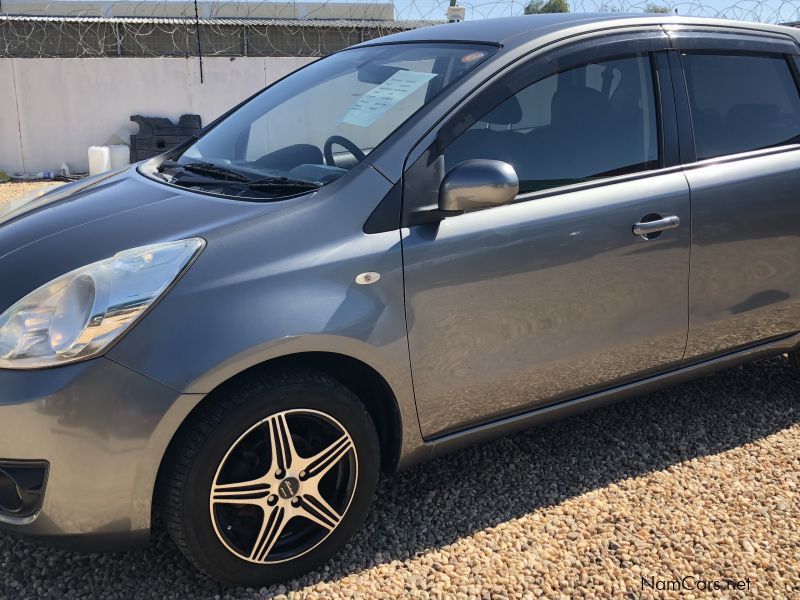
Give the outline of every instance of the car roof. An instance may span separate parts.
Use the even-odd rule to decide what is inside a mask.
[[[546,35],[573,29],[602,29],[625,26],[668,25],[700,25],[732,27],[787,34],[797,38],[799,30],[781,26],[717,19],[685,17],[666,15],[621,14],[617,13],[560,13],[556,14],[528,15],[452,23],[414,29],[364,42],[361,46],[400,42],[449,41],[494,43],[504,45],[514,42],[527,42]]]

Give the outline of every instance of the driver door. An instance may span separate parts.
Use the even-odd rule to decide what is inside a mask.
[[[465,159],[498,159],[514,166],[522,187],[514,203],[408,227],[403,238],[407,322],[414,383],[423,436],[432,438],[679,367],[687,342],[690,212],[686,177],[677,168],[677,139],[673,115],[660,113],[659,106],[672,101],[665,57],[650,51],[652,39],[638,46],[626,38],[622,57],[612,44],[607,50],[613,58],[602,60],[595,47],[590,54],[575,56],[570,67],[524,79],[515,72],[488,90],[483,97],[502,98],[461,134],[442,134],[406,173],[404,195],[405,224],[413,223],[410,213],[430,203],[443,173]],[[671,216],[680,226],[644,237],[633,234],[634,223]],[[513,96],[502,96],[509,85],[517,85]]]

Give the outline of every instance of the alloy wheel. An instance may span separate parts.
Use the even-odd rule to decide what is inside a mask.
[[[209,503],[211,520],[217,537],[230,552],[247,561],[259,564],[274,564],[297,558],[321,544],[339,525],[353,498],[358,478],[358,461],[353,440],[345,428],[334,418],[320,411],[308,409],[294,409],[276,413],[258,422],[240,436],[223,457],[214,476]]]

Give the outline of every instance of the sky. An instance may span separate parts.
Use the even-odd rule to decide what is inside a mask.
[[[655,3],[677,8],[679,14],[701,16],[720,16],[737,19],[770,22],[783,22],[800,20],[800,0],[652,0]],[[524,6],[524,0],[459,0],[459,5],[466,7],[466,16],[468,20],[521,14]],[[395,9],[397,17],[403,19],[443,19],[448,5],[447,0],[395,0]],[[604,5],[628,12],[640,12],[651,0],[567,0],[574,11],[587,12],[595,12]]]

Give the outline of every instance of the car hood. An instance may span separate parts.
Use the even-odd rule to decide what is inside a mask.
[[[290,207],[303,198],[267,203],[245,202],[195,193],[156,182],[140,174],[132,167],[124,170],[58,188],[0,215],[0,314],[25,295],[55,278],[74,269],[111,256],[128,248],[197,236],[206,238],[242,222]]]
[[[0,206],[0,226],[24,215],[70,197],[76,198],[78,194],[96,187],[114,178],[127,169],[127,167],[96,176],[47,189],[43,189],[9,201]]]
[[[165,186],[161,189],[154,188],[146,189],[143,181],[139,181],[125,169],[55,188],[37,197],[12,201],[0,213],[0,260],[24,246],[83,224],[154,203],[175,195],[175,191]]]

